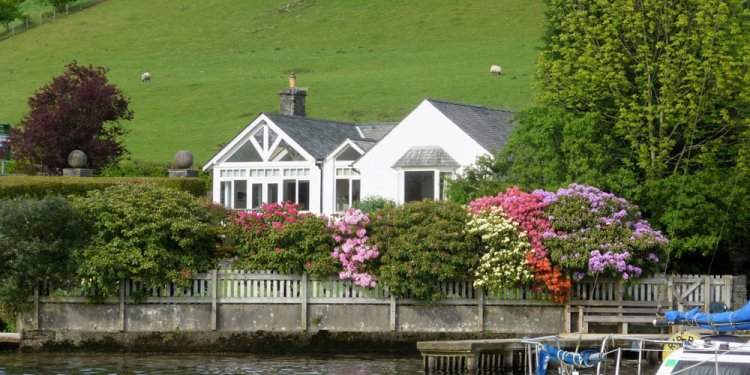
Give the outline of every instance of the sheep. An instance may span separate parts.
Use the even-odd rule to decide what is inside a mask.
[[[144,72],[141,76],[141,81],[144,82],[149,82],[150,80],[150,76],[151,76],[149,72]]]
[[[490,73],[493,75],[501,75],[502,73],[502,68],[498,65],[492,65],[490,69]]]

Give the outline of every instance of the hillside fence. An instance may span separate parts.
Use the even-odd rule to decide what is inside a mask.
[[[564,305],[551,302],[547,294],[524,288],[518,288],[492,292],[474,288],[470,282],[440,283],[443,298],[435,302],[427,302],[408,296],[401,298],[390,294],[386,286],[371,288],[355,286],[351,282],[330,278],[318,279],[303,275],[220,269],[197,275],[186,288],[170,284],[155,288],[145,288],[142,283],[131,280],[121,281],[119,295],[91,304],[92,296],[85,296],[81,288],[46,284],[37,289],[33,299],[34,309],[20,318],[23,329],[34,330],[170,331],[174,329],[200,331],[304,331],[313,330],[385,332],[461,332],[558,333],[581,327],[583,309],[595,306],[615,307],[632,306],[650,307],[652,317],[657,307],[676,308],[708,307],[711,302],[722,302],[735,309],[745,303],[745,276],[715,276],[681,275],[644,278],[625,283],[615,280],[582,281],[573,285],[570,302]]]

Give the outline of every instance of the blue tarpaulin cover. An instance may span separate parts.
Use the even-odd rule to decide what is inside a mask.
[[[675,324],[687,324],[718,331],[729,331],[750,329],[750,301],[740,309],[735,311],[716,313],[702,313],[698,307],[687,312],[677,311],[669,311],[665,313],[665,318],[669,321]]]
[[[579,353],[564,351],[548,344],[545,344],[540,348],[537,366],[537,375],[542,375],[546,374],[548,362],[551,360],[554,362],[561,362],[579,368],[591,367],[605,359],[598,351],[590,350],[585,350]]]

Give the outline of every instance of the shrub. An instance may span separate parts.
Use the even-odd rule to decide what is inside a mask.
[[[103,178],[99,177],[89,178],[52,177],[38,176],[5,176],[0,179],[0,199],[8,199],[17,197],[28,198],[41,198],[52,195],[66,196],[73,195],[84,195],[90,191],[101,190],[117,185],[153,184],[185,191],[196,197],[206,196],[206,187],[200,179],[194,178],[152,178],[148,177],[130,178],[125,177],[115,178]]]
[[[366,226],[371,222],[369,217],[356,208],[350,208],[345,211],[331,217],[327,229],[332,232],[332,237],[337,245],[331,254],[333,258],[338,260],[344,268],[339,274],[339,278],[343,280],[353,280],[355,285],[371,287],[377,286],[371,275],[367,270],[368,265],[367,261],[375,259],[379,256],[377,245],[370,245]]]
[[[461,206],[448,201],[435,201],[425,200],[420,202],[411,202],[398,207],[387,207],[378,211],[372,216],[376,219],[370,224],[372,229],[370,240],[377,244],[381,254],[380,265],[380,281],[388,286],[391,293],[400,296],[410,295],[417,298],[435,300],[440,298],[441,294],[438,282],[464,281],[476,267],[479,255],[478,244],[474,237],[465,233],[464,229],[470,214]]]
[[[396,205],[394,201],[383,197],[377,196],[369,196],[360,201],[354,202],[352,206],[366,214],[372,213],[379,209],[382,209],[388,207],[395,207]]]
[[[530,251],[531,246],[529,243],[525,232],[520,231],[519,225],[502,213],[502,207],[492,207],[473,214],[467,225],[467,233],[480,236],[482,245],[485,251],[480,260],[475,275],[474,287],[495,290],[515,287],[530,284],[535,278],[526,256]]]
[[[42,280],[59,281],[70,278],[74,269],[72,254],[86,239],[88,235],[77,214],[68,201],[59,197],[50,197],[39,200],[19,199],[0,200],[0,301],[0,316],[12,316],[24,307],[25,302]]]
[[[91,191],[84,197],[75,197],[73,203],[84,219],[85,224],[92,228],[92,240],[76,255],[80,262],[79,274],[84,280],[85,288],[96,288],[103,298],[116,291],[119,281],[126,278],[142,281],[149,287],[157,287],[171,281],[179,285],[186,285],[196,272],[208,270],[214,264],[213,251],[218,243],[217,226],[208,211],[192,196],[184,192],[147,184],[114,186],[100,191]]]
[[[114,165],[109,165],[102,168],[99,172],[99,176],[104,177],[168,177],[169,164],[165,164],[150,162],[144,162],[133,160],[129,160],[127,161],[121,161]]]
[[[551,231],[551,226],[545,209],[549,203],[544,201],[544,196],[540,194],[531,194],[520,191],[517,187],[512,187],[494,197],[483,197],[469,203],[475,213],[485,209],[502,206],[503,214],[519,225],[519,230],[524,232],[531,246],[526,255],[526,259],[535,276],[535,284],[532,288],[537,290],[544,289],[549,292],[552,300],[561,303],[566,301],[571,284],[569,278],[565,276],[559,267],[553,266],[543,242],[545,234]]]
[[[230,236],[237,258],[235,266],[248,270],[274,270],[287,273],[298,273],[307,272],[314,276],[327,276],[337,273],[337,262],[330,255],[335,243],[326,229],[327,218],[319,217],[309,213],[304,214],[299,212],[299,205],[295,203],[282,203],[264,204],[259,212],[239,212],[231,222]]]
[[[652,272],[668,242],[660,232],[653,230],[646,221],[641,218],[637,207],[623,199],[590,186],[571,184],[568,188],[560,189],[555,193],[540,192],[549,203],[548,209],[549,219],[553,230],[545,235],[544,243],[550,251],[552,260],[580,280],[586,275],[606,274],[627,279],[640,276],[644,272]]]

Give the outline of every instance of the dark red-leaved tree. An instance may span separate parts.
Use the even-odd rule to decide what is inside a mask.
[[[67,157],[70,152],[77,149],[85,152],[88,158],[89,167],[95,169],[118,162],[126,151],[120,140],[126,133],[118,121],[132,119],[133,113],[128,107],[129,101],[117,87],[109,83],[106,77],[108,69],[104,67],[81,66],[74,61],[66,66],[65,72],[36,92],[29,100],[30,112],[24,116],[18,128],[11,129],[10,136],[14,158],[19,164],[27,169],[52,174],[60,174],[62,169],[68,166]]]

